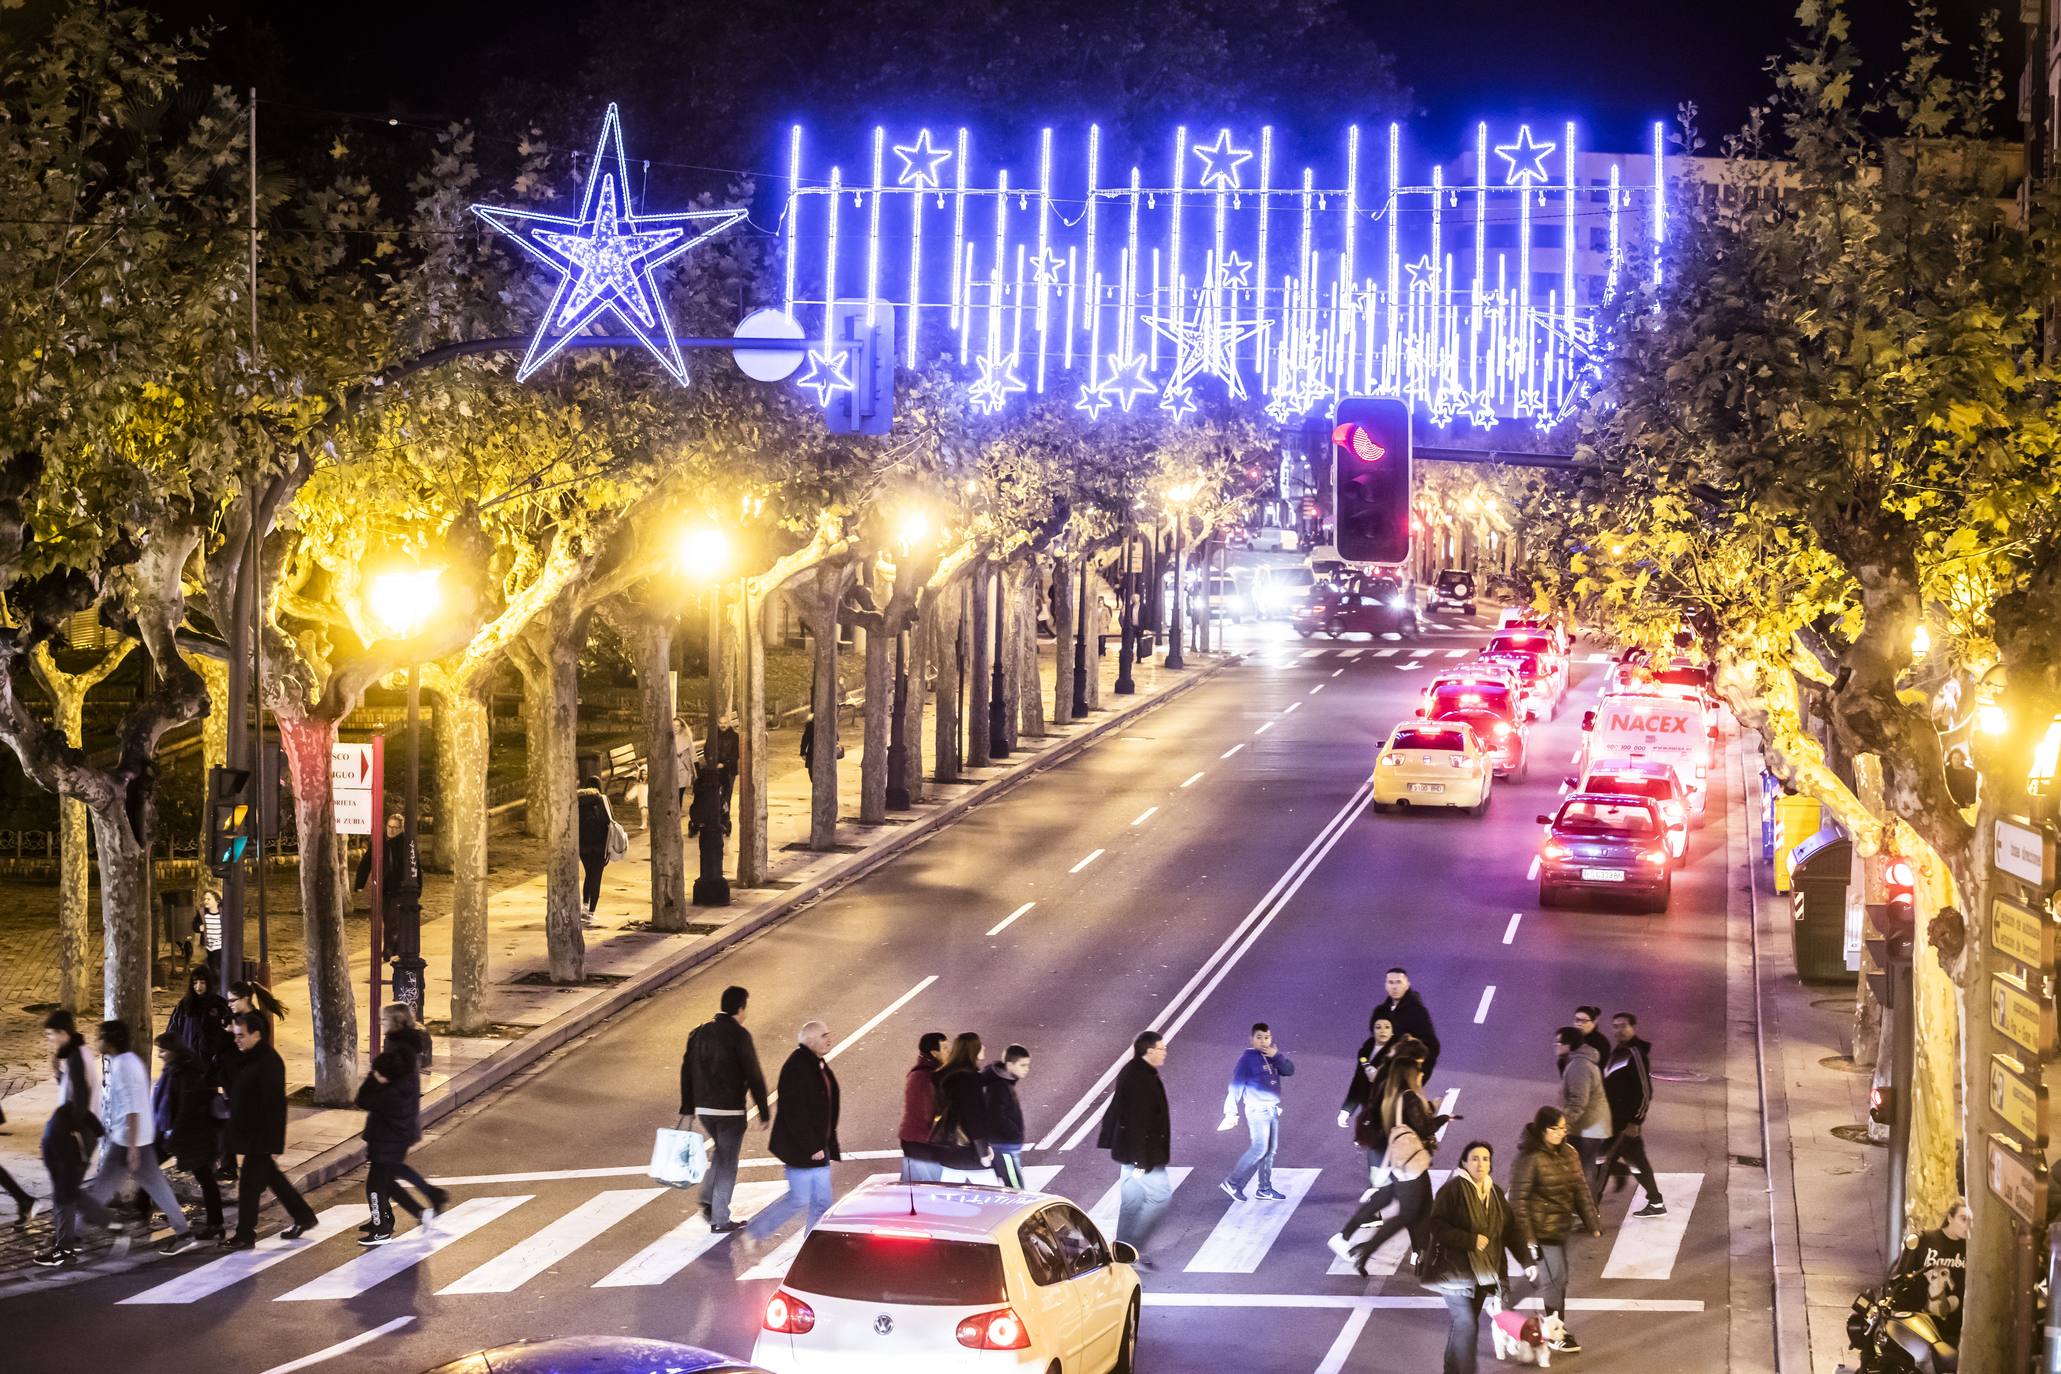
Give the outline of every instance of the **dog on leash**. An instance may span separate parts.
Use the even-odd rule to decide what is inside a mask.
[[[1496,1358],[1501,1361],[1549,1368],[1552,1350],[1565,1336],[1565,1323],[1559,1316],[1548,1313],[1534,1315],[1515,1311],[1498,1311],[1492,1317],[1491,1328]]]

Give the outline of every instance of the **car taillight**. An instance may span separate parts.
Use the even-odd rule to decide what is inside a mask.
[[[1669,855],[1664,847],[1659,849],[1648,851],[1641,856],[1646,862],[1660,864],[1668,863]]]
[[[1495,738],[1500,739],[1507,739],[1511,733],[1511,727],[1506,723],[1498,723],[1494,726],[1493,733]]]
[[[1542,851],[1545,857],[1557,859],[1567,857],[1570,852],[1567,847],[1556,842],[1549,842],[1544,847]]]
[[[1378,762],[1381,765],[1392,766],[1400,766],[1402,760],[1399,755],[1391,754],[1384,754],[1379,757]]]
[[[960,1345],[973,1349],[1012,1350],[1028,1348],[1030,1343],[1026,1327],[1013,1309],[1005,1307],[965,1318],[957,1324],[955,1335]]]
[[[809,1306],[785,1292],[777,1292],[767,1303],[763,1319],[764,1329],[772,1332],[794,1335],[806,1334],[812,1330],[817,1318]]]
[[[1469,762],[1463,754],[1453,754],[1448,758],[1449,766],[1458,769],[1466,767]]]

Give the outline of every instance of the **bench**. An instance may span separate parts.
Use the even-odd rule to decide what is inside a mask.
[[[620,797],[643,763],[643,757],[637,745],[623,742],[608,749],[600,768],[604,792],[612,797]]]

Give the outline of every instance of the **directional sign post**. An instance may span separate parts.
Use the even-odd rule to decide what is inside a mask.
[[[380,957],[383,946],[384,736],[379,736],[366,743],[333,743],[331,753],[331,784],[336,833],[344,835],[368,835],[371,844],[370,951],[370,1045],[373,1056],[379,1053],[384,963]]]

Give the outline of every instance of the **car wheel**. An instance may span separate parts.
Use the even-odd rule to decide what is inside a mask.
[[[1538,905],[1542,908],[1548,908],[1558,905],[1558,891],[1542,881],[1538,889]]]
[[[1393,804],[1379,801],[1375,801],[1373,804],[1374,811],[1379,814],[1390,814],[1394,809]]]
[[[1312,630],[1296,625],[1295,630],[1299,637],[1306,640],[1311,637]]]
[[[1115,1361],[1111,1368],[1111,1374],[1135,1374],[1137,1344],[1140,1314],[1139,1298],[1134,1294],[1128,1307]]]
[[[1650,902],[1649,909],[1654,912],[1664,914],[1668,909],[1671,897],[1671,879],[1666,883],[1662,885]]]
[[[1485,789],[1477,804],[1471,808],[1471,816],[1478,818],[1485,816],[1488,810],[1490,801],[1490,793]]]

